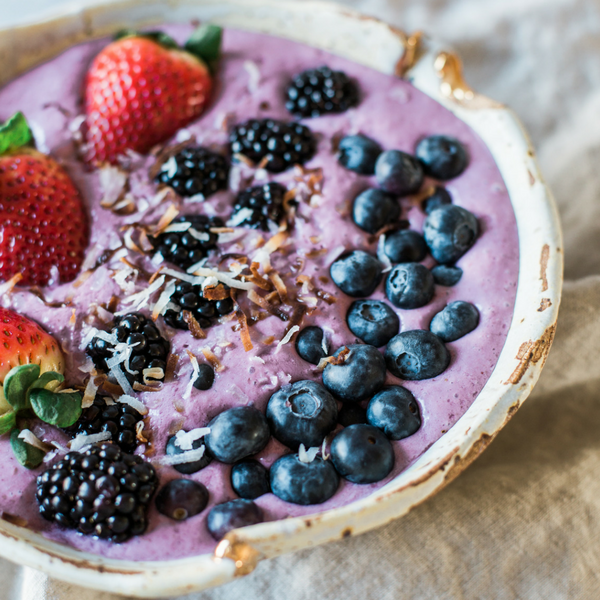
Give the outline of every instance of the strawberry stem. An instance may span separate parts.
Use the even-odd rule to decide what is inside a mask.
[[[18,112],[7,120],[4,124],[0,125],[0,155],[12,150],[19,148],[28,144],[32,139],[32,135],[25,117],[21,112]]]
[[[184,46],[185,50],[204,61],[209,68],[210,72],[214,74],[221,53],[222,33],[222,28],[218,26],[210,24],[205,24],[197,28],[192,34]]]
[[[149,39],[167,49],[179,49],[179,46],[173,38],[167,34],[161,31],[152,31],[144,32],[131,29],[123,29],[116,33],[113,40],[119,40],[132,37],[139,37]]]

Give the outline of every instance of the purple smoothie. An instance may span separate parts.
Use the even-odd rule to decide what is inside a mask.
[[[412,152],[419,137],[442,133],[458,138],[468,149],[471,163],[463,174],[446,184],[454,202],[476,214],[482,231],[474,247],[457,262],[465,274],[454,288],[437,287],[434,299],[421,309],[397,310],[403,331],[428,327],[432,316],[453,300],[471,301],[480,311],[480,324],[472,333],[448,345],[452,358],[450,367],[438,378],[417,382],[401,382],[388,374],[388,382],[407,386],[420,404],[423,423],[415,435],[395,443],[396,467],[383,482],[362,486],[342,481],[337,493],[323,505],[303,507],[283,502],[270,493],[256,500],[268,521],[337,507],[367,495],[406,468],[456,423],[480,392],[494,368],[511,324],[518,276],[518,243],[516,222],[505,185],[488,149],[469,127],[408,83],[304,45],[264,35],[231,30],[224,32],[223,58],[216,93],[210,108],[186,130],[202,145],[223,149],[227,142],[227,127],[250,118],[271,117],[290,121],[283,99],[285,87],[293,73],[326,64],[357,79],[362,93],[360,105],[342,114],[304,120],[319,139],[318,152],[305,168],[323,170],[322,191],[309,202],[300,201],[295,227],[285,251],[271,254],[271,262],[282,276],[290,292],[303,294],[294,281],[298,274],[309,275],[316,286],[338,299],[332,306],[318,299],[315,311],[301,323],[326,328],[330,352],[355,340],[344,320],[352,299],[342,294],[329,280],[329,265],[344,250],[359,248],[376,253],[377,242],[369,243],[368,236],[354,225],[348,212],[352,198],[375,181],[343,169],[337,162],[331,138],[360,132],[378,141],[383,148]],[[274,351],[287,325],[273,315],[251,327],[253,349],[245,353],[233,321],[211,327],[203,341],[166,326],[160,317],[157,324],[180,358],[175,375],[159,392],[138,394],[149,409],[148,429],[152,431],[151,459],[162,457],[169,432],[205,426],[216,414],[232,406],[253,405],[264,411],[271,394],[285,384],[304,379],[320,380],[320,373],[297,355],[292,342]],[[80,103],[83,77],[91,60],[108,41],[103,40],[77,46],[0,89],[0,121],[21,110],[30,122],[40,146],[62,162],[82,192],[92,218],[90,252],[97,256],[106,248],[117,249],[122,243],[122,225],[139,221],[155,223],[166,208],[166,202],[140,215],[118,216],[100,207],[102,192],[98,172],[89,172],[78,159],[69,125],[82,111]],[[135,560],[173,559],[213,551],[215,543],[206,530],[204,521],[211,506],[235,497],[229,482],[230,467],[216,462],[189,477],[205,484],[211,495],[207,510],[179,524],[158,513],[152,503],[148,533],[117,546],[52,525],[39,516],[35,499],[35,479],[43,467],[31,472],[17,463],[6,436],[0,439],[0,510],[25,518],[31,528],[53,540],[108,557]],[[50,308],[26,290],[16,291],[1,300],[2,304],[39,322],[61,342],[67,361],[67,382],[82,383],[86,376],[79,368],[87,359],[79,344],[91,325],[108,330],[109,326],[90,314],[94,304],[107,303],[113,295],[126,296],[110,275],[124,264],[115,259],[97,268],[78,288],[71,284],[49,286],[45,291],[47,301],[72,300],[69,307]],[[193,369],[185,350],[202,359],[201,349],[209,347],[224,365],[210,391],[193,390],[189,400],[182,399]],[[232,191],[218,193],[203,203],[184,202],[179,212],[229,215],[238,183],[251,171],[235,166],[231,178]],[[144,160],[131,177],[131,193],[141,205],[156,194],[156,186],[148,180],[147,169],[155,159]],[[254,256],[257,231],[239,229],[239,239],[220,244],[221,253],[236,252]],[[403,217],[420,232],[425,214],[407,199],[401,199]],[[273,439],[257,459],[267,467],[286,449]],[[48,425],[35,428],[38,437],[66,444],[69,438]],[[193,31],[189,25],[163,27],[180,43]],[[266,178],[297,188],[294,170]],[[181,475],[169,466],[157,466],[162,484]],[[129,257],[151,272],[156,269],[149,261],[129,251]],[[302,258],[305,264],[302,273],[291,273],[290,265]],[[248,315],[252,305],[243,297],[239,302]],[[382,283],[372,297],[384,299]],[[264,180],[266,173],[257,171],[254,184]],[[271,336],[276,340],[270,345],[263,343]]]

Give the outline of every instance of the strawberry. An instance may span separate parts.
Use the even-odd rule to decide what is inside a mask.
[[[213,82],[209,68],[204,59],[214,61],[218,53],[221,37],[221,29],[213,26],[205,26],[193,34],[183,51],[171,38],[159,32],[141,33],[125,31],[123,37],[111,43],[96,56],[87,74],[85,84],[86,139],[86,160],[96,164],[107,162],[115,164],[118,157],[131,150],[145,155],[154,145],[165,141],[186,125],[200,116],[206,105],[213,87]]]
[[[56,340],[36,323],[8,309],[0,307],[0,380],[2,384],[10,370],[18,366],[28,364],[39,364],[41,374],[51,371],[63,374],[65,361],[59,345]]]
[[[0,280],[6,281],[21,272],[23,285],[47,285],[50,279],[52,266],[57,268],[59,282],[65,282],[74,279],[79,272],[88,240],[87,218],[80,194],[63,168],[50,157],[22,144],[29,142],[31,135],[22,113],[18,113],[0,128]]]

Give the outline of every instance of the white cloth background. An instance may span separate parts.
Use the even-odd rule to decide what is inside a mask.
[[[410,31],[421,29],[452,43],[464,58],[468,81],[479,91],[512,106],[523,120],[539,153],[542,169],[557,199],[563,220],[566,250],[566,284],[556,340],[541,381],[532,396],[479,460],[446,489],[403,519],[371,533],[263,563],[250,576],[215,590],[193,595],[193,600],[310,600],[488,599],[598,599],[600,593],[600,0],[346,0],[347,4]],[[32,571],[0,561],[0,598],[8,600],[116,600],[115,596],[83,590],[51,580]],[[0,0],[0,27],[36,17],[43,10],[63,4],[62,0]]]

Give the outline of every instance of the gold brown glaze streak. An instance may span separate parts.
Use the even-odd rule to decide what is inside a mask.
[[[415,33],[408,35],[404,32],[400,30],[395,30],[395,33],[401,38],[404,48],[404,52],[402,56],[396,64],[395,71],[395,75],[399,77],[404,77],[409,70],[414,66],[422,54],[423,52],[423,35],[421,31],[416,31]]]
[[[254,548],[246,542],[238,540],[233,532],[226,535],[219,543],[214,552],[215,559],[229,559],[234,561],[236,570],[235,575],[240,576],[250,574],[256,567],[261,558],[261,554]]]

